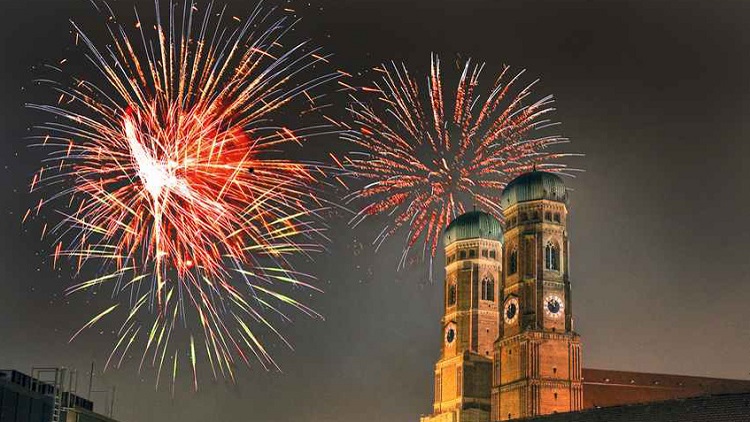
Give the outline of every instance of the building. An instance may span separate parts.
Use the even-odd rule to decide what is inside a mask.
[[[571,282],[568,267],[570,246],[567,233],[568,195],[564,182],[556,174],[534,171],[519,176],[508,184],[501,197],[504,225],[487,213],[475,210],[459,216],[448,225],[444,233],[445,253],[444,313],[441,322],[443,340],[439,359],[435,365],[433,413],[421,418],[421,422],[492,422],[554,414],[577,415],[586,408],[594,412],[601,408],[733,392],[750,392],[750,381],[746,381],[589,369],[583,368],[581,338],[575,331]]]
[[[17,371],[9,370],[0,370],[0,422],[51,422],[54,404],[54,400],[52,396],[45,393],[41,383],[27,375]]]
[[[44,368],[40,370],[34,370],[34,377],[15,370],[0,370],[0,422],[117,422],[112,419],[94,412],[94,403],[71,392],[72,382],[66,387],[66,374],[65,368]],[[49,382],[40,380],[42,374],[53,374],[52,378]]]
[[[570,282],[568,270],[567,195],[565,186],[559,176],[543,172],[531,172],[518,177],[508,184],[501,197],[505,224],[504,258],[506,262],[503,272],[501,298],[503,317],[499,337],[495,345],[495,366],[493,388],[492,420],[506,420],[533,415],[580,410],[583,406],[583,393],[580,337],[574,330]]]
[[[705,395],[725,395],[733,393],[750,392],[750,381],[688,376],[605,370],[583,368],[584,388],[584,409],[599,408],[687,398]]]
[[[435,396],[432,417],[424,418],[424,422],[475,421],[485,420],[491,408],[490,391],[492,384],[492,355],[499,328],[498,290],[502,251],[502,230],[499,222],[487,214],[475,211],[459,216],[445,231],[446,257],[446,271],[444,315],[441,321],[443,336],[440,358],[435,366]]]
[[[644,403],[632,405],[622,405],[592,409],[576,412],[554,414],[524,419],[523,422],[707,422],[750,422],[750,393],[736,393],[734,394],[711,395]]]

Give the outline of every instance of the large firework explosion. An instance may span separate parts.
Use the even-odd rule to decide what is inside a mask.
[[[70,82],[43,81],[59,94],[58,103],[28,105],[55,117],[37,128],[39,144],[49,153],[30,188],[46,194],[24,219],[50,205],[62,218],[47,234],[54,236],[54,263],[69,257],[82,275],[87,264],[96,267],[98,275],[68,288],[68,294],[112,285],[114,304],[96,314],[81,330],[91,326],[107,315],[121,314],[124,319],[107,365],[120,365],[131,349],[143,344],[141,362],[158,368],[157,384],[164,366],[169,366],[173,383],[180,366],[191,367],[197,389],[197,363],[206,360],[214,374],[233,378],[237,362],[251,363],[253,354],[264,368],[278,368],[263,342],[261,331],[273,333],[288,345],[269,319],[269,312],[286,320],[285,308],[295,308],[312,317],[318,314],[283,291],[296,288],[313,289],[312,277],[295,271],[287,258],[320,249],[322,227],[316,213],[326,206],[313,192],[323,173],[315,163],[287,159],[281,152],[329,130],[325,125],[291,128],[278,121],[291,116],[296,120],[321,106],[315,89],[336,79],[339,73],[317,71],[328,59],[306,43],[283,45],[294,23],[283,12],[257,7],[246,20],[225,15],[225,10],[192,2],[165,6],[157,1],[155,24],[142,23],[137,13],[134,22],[120,25],[107,3],[98,3],[111,37],[104,49],[73,23],[75,36],[95,70],[86,77],[70,76]],[[189,363],[179,363],[178,356],[187,354]],[[65,64],[53,68],[64,76]]]
[[[353,118],[353,126],[342,136],[358,147],[342,165],[355,177],[363,180],[364,186],[353,191],[347,199],[360,207],[351,222],[355,225],[374,215],[388,215],[388,222],[373,242],[377,247],[403,227],[408,229],[399,268],[405,264],[410,251],[422,239],[422,257],[435,255],[442,230],[454,218],[473,204],[484,208],[496,216],[501,217],[500,196],[505,185],[516,175],[537,168],[560,173],[571,171],[564,165],[553,160],[572,155],[553,151],[549,148],[568,140],[556,135],[543,135],[544,129],[556,124],[546,117],[553,111],[551,96],[531,100],[533,83],[519,86],[523,71],[513,74],[507,65],[481,100],[478,87],[483,64],[465,63],[454,94],[446,99],[444,90],[439,59],[433,55],[426,87],[421,86],[404,65],[385,64],[375,69],[383,75],[372,87],[361,88],[362,96],[353,95],[349,110]]]

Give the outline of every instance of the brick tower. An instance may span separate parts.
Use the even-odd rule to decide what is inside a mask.
[[[501,203],[505,217],[504,240],[504,266],[500,296],[502,315],[499,338],[495,344],[492,397],[492,421],[498,421],[561,412],[580,410],[583,404],[581,368],[581,347],[579,335],[574,332],[568,264],[569,249],[566,226],[567,212],[567,195],[564,183],[557,175],[535,171],[520,176],[509,183],[503,193]]]
[[[498,220],[484,212],[472,211],[458,217],[450,223],[445,232],[446,277],[444,287],[444,315],[441,321],[442,332],[441,355],[435,366],[435,373],[433,415],[420,418],[422,422],[452,422],[463,421],[482,422],[489,421],[493,346],[498,336],[499,320],[498,297],[501,272],[502,229]]]

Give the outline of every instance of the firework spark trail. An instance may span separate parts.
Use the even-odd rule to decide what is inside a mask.
[[[291,129],[275,122],[277,115],[286,116],[300,105],[302,115],[324,107],[320,94],[310,92],[341,77],[342,72],[322,73],[315,68],[326,64],[328,56],[304,42],[287,48],[281,43],[295,23],[257,5],[249,18],[236,24],[225,24],[225,12],[208,4],[201,13],[196,2],[184,3],[181,10],[170,1],[166,25],[161,4],[157,0],[154,31],[145,30],[136,11],[135,39],[128,35],[133,29],[120,26],[106,2],[96,8],[108,14],[109,45],[103,50],[74,23],[76,41],[80,40],[98,74],[88,78],[74,78],[67,84],[43,79],[60,95],[57,104],[32,104],[28,107],[50,113],[55,119],[36,128],[44,134],[35,137],[50,153],[31,183],[31,191],[51,192],[34,210],[37,215],[43,205],[55,206],[61,219],[49,233],[56,234],[54,262],[65,256],[73,260],[79,274],[89,261],[97,262],[103,274],[69,287],[68,294],[112,284],[114,297],[129,306],[108,362],[120,364],[134,343],[145,343],[140,361],[157,367],[157,385],[165,359],[172,359],[172,384],[178,372],[178,353],[188,353],[196,389],[198,353],[203,353],[215,377],[219,374],[233,379],[237,361],[249,364],[253,354],[266,369],[279,368],[262,342],[259,331],[268,330],[289,345],[265,314],[268,310],[288,321],[283,308],[291,307],[315,318],[319,314],[276,287],[316,290],[313,277],[293,270],[288,257],[320,250],[324,230],[317,213],[326,207],[314,188],[324,173],[317,163],[287,159],[281,153],[286,144],[301,145],[312,137],[331,133],[330,124]],[[93,317],[75,336],[107,315],[124,308],[117,303]]]
[[[517,175],[537,167],[549,171],[566,174],[577,171],[554,161],[560,158],[579,155],[552,151],[549,147],[567,142],[566,138],[554,135],[539,135],[540,131],[556,124],[546,117],[553,111],[551,95],[535,100],[530,99],[534,83],[518,88],[523,71],[512,76],[507,65],[496,80],[490,92],[481,101],[477,90],[483,65],[465,64],[453,97],[445,98],[439,58],[433,55],[425,95],[416,80],[403,64],[386,64],[374,69],[383,76],[374,86],[360,89],[361,95],[352,95],[349,109],[354,124],[341,136],[357,148],[341,166],[364,183],[347,197],[347,203],[361,204],[351,223],[356,226],[368,217],[381,214],[389,216],[388,222],[373,242],[378,248],[401,228],[407,228],[406,241],[398,267],[403,267],[412,248],[423,238],[422,257],[434,258],[442,230],[454,218],[464,212],[472,202],[485,208],[497,217],[501,217],[500,196],[507,182]]]

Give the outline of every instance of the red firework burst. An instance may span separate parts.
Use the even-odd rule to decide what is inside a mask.
[[[365,184],[349,195],[349,201],[361,205],[352,221],[356,225],[369,216],[384,214],[392,217],[374,241],[378,247],[402,227],[409,228],[399,267],[404,264],[410,250],[420,239],[424,239],[423,255],[434,257],[443,227],[474,202],[500,218],[500,195],[507,182],[517,175],[536,167],[559,173],[569,172],[568,166],[552,161],[572,154],[549,151],[551,146],[567,142],[565,138],[555,135],[538,135],[539,131],[555,124],[546,117],[553,111],[551,95],[531,101],[531,89],[536,82],[517,88],[523,71],[511,76],[510,69],[505,67],[482,102],[478,90],[482,66],[465,63],[454,95],[445,101],[439,58],[433,56],[425,92],[404,65],[383,65],[375,70],[383,74],[383,78],[372,87],[363,88],[361,97],[352,96],[353,101],[349,109],[353,118],[353,126],[343,137],[358,147],[343,165]]]
[[[322,206],[313,187],[322,173],[315,164],[286,158],[279,153],[286,144],[301,144],[311,136],[328,132],[326,125],[291,129],[279,121],[293,112],[295,103],[304,114],[321,106],[313,90],[338,78],[338,73],[317,73],[313,68],[328,61],[305,43],[284,47],[281,42],[292,26],[286,20],[258,6],[249,18],[226,26],[223,9],[217,13],[209,4],[201,13],[195,3],[187,2],[180,11],[170,1],[168,24],[163,24],[160,4],[156,4],[156,24],[150,32],[137,20],[134,29],[110,23],[111,45],[103,51],[76,26],[76,39],[82,40],[100,77],[76,78],[69,84],[53,84],[60,94],[59,103],[29,106],[56,116],[54,121],[41,126],[43,146],[52,152],[32,183],[32,189],[66,186],[38,204],[54,204],[63,217],[56,229],[55,263],[62,256],[72,257],[80,268],[94,259],[107,271],[70,288],[69,293],[113,283],[116,296],[124,299],[94,316],[85,329],[124,303],[128,308],[110,359],[120,353],[120,363],[133,343],[140,339],[145,345],[141,365],[151,351],[151,362],[161,370],[166,356],[173,360],[173,377],[177,374],[179,348],[188,349],[197,386],[196,353],[201,353],[213,370],[232,377],[235,358],[248,363],[248,355],[254,354],[264,366],[275,365],[255,330],[260,327],[280,334],[263,314],[266,309],[282,312],[278,305],[292,306],[314,317],[316,312],[275,288],[273,283],[314,289],[286,260],[289,255],[320,249],[316,240],[321,228],[314,215]],[[188,346],[170,346],[180,325],[187,327]],[[135,43],[128,35],[132,30],[139,35]],[[180,314],[186,324],[175,324]]]

